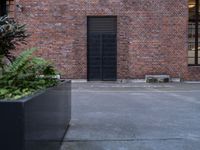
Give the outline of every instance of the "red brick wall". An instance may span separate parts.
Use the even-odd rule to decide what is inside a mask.
[[[174,77],[181,77],[188,80],[196,79],[200,79],[200,68],[190,68],[187,64],[187,32],[188,10],[187,0],[55,0],[16,0],[16,2],[23,6],[23,11],[16,10],[15,16],[18,21],[28,24],[28,30],[32,33],[32,37],[28,40],[30,41],[29,47],[38,47],[39,49],[38,54],[54,62],[64,77],[86,79],[87,77],[87,16],[118,16],[118,78],[120,79],[131,78],[143,78],[147,74],[168,74]]]

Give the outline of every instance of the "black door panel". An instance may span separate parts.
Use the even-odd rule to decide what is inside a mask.
[[[90,34],[88,38],[89,38],[88,41],[89,41],[88,46],[88,62],[89,76],[88,76],[90,80],[98,80],[102,78],[102,67],[101,63],[102,65],[101,50],[101,45],[100,40],[101,42],[101,36],[98,34]]]
[[[111,20],[110,21],[107,17],[105,22],[103,17],[98,18],[93,18],[93,17],[88,19],[88,25],[89,23],[88,30],[88,80],[109,81],[111,81],[116,80],[117,64],[117,45],[116,26],[116,18]],[[97,20],[97,23],[101,23],[96,26],[95,25],[95,19]],[[91,29],[90,31],[90,26],[92,26]],[[96,30],[94,29],[97,28]]]

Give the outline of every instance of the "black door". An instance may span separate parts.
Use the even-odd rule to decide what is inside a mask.
[[[93,81],[112,81],[116,80],[117,76],[116,77],[117,67],[117,37],[116,32],[117,34],[117,21],[116,17],[88,17],[88,80]]]

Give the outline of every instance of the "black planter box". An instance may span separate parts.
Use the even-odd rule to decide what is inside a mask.
[[[0,101],[0,150],[59,150],[62,141],[69,125],[71,117],[71,81],[65,81],[57,86],[53,87],[29,97],[24,98],[16,101]]]

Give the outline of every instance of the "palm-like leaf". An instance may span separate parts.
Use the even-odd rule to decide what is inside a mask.
[[[6,57],[11,61],[15,60],[14,59],[14,57],[11,52],[13,50],[17,47],[15,46],[21,44],[26,44],[25,38],[29,36],[26,32],[26,28],[25,25],[21,25],[17,23],[12,19],[11,19],[6,16],[2,17],[0,17],[0,55],[2,55]]]

